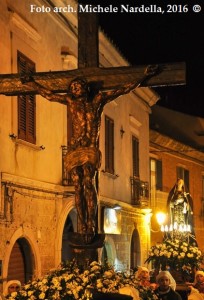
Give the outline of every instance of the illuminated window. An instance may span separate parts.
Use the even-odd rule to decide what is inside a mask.
[[[150,181],[151,189],[161,190],[161,192],[163,188],[162,175],[162,161],[160,160],[155,159],[151,158],[150,161]]]
[[[177,167],[176,170],[177,174],[177,178],[183,179],[184,181],[185,186],[189,192],[189,171],[186,169],[182,167]]]

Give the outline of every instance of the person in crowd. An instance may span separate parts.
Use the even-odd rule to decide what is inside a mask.
[[[139,267],[135,275],[136,279],[139,281],[139,285],[147,287],[151,286],[150,285],[150,279],[149,270],[145,267],[141,267],[143,266]]]
[[[20,290],[21,286],[21,282],[18,280],[11,280],[7,282],[4,290],[4,295],[7,299],[11,294],[13,292],[18,292]]]
[[[200,270],[198,270],[195,275],[195,281],[194,288],[195,288],[200,292],[198,293],[203,293],[204,295],[204,271]]]
[[[171,283],[172,278],[171,273],[170,275],[169,271],[161,271],[156,277],[156,281],[158,285],[158,286],[154,291],[159,300],[182,300],[181,295],[174,290],[171,286],[172,282]]]
[[[139,267],[135,275],[136,279],[139,281],[139,286],[147,287],[151,287],[149,288],[155,289],[156,287],[156,283],[151,283],[150,280],[150,274],[149,270],[145,267],[141,267],[143,266]]]
[[[195,274],[195,279],[193,283],[187,283],[190,289],[190,293],[188,297],[188,300],[191,300],[204,299],[204,271],[200,270],[197,270]]]

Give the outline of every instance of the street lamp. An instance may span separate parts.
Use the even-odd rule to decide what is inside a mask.
[[[161,227],[162,227],[164,223],[166,218],[166,214],[164,212],[158,211],[156,214],[156,212],[150,215],[153,217],[152,220],[152,225],[158,228],[159,229],[153,230],[155,229],[151,228],[151,231],[155,233],[161,232]]]
[[[158,212],[157,214],[156,212],[156,217],[157,223],[161,226],[163,226],[164,223],[166,218],[166,214],[162,212]]]

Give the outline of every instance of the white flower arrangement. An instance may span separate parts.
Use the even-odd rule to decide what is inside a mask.
[[[102,265],[95,261],[91,262],[86,268],[77,265],[76,261],[73,261],[59,267],[58,269],[53,271],[41,278],[33,281],[23,286],[21,290],[17,293],[16,292],[7,297],[10,300],[36,300],[40,299],[45,300],[83,300],[87,299],[88,290],[93,290],[104,293],[119,293],[119,289],[128,286],[134,287],[139,291],[140,299],[152,300],[156,300],[157,298],[151,289],[139,287],[138,283],[134,275],[128,276],[124,273],[114,271],[114,268],[108,264]]]
[[[169,268],[176,270],[182,270],[182,271],[190,274],[196,269],[198,269],[203,262],[204,256],[200,249],[194,244],[189,244],[184,241],[176,239],[172,240],[168,239],[163,242],[155,245],[150,248],[149,252],[149,256],[146,261],[148,263],[152,262],[155,268],[162,269],[164,270]]]

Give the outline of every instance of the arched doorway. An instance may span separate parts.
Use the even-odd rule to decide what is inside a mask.
[[[61,255],[62,259],[63,262],[72,260],[74,257],[72,250],[69,245],[69,241],[68,237],[70,232],[76,232],[77,230],[77,216],[76,209],[72,209],[67,217],[64,227],[63,231],[62,242],[62,251]]]
[[[141,264],[141,254],[140,243],[139,234],[137,230],[134,230],[132,235],[131,242],[131,255],[130,268],[134,270],[135,268]]]
[[[23,285],[27,282],[32,279],[33,274],[34,270],[34,263],[33,254],[30,245],[26,239],[24,238],[21,238],[17,239],[13,246],[9,260],[8,269],[8,274],[7,276],[8,280],[16,279],[19,280]]]
[[[116,251],[114,242],[112,238],[106,236],[106,237],[103,248],[102,249],[101,256],[100,261],[101,259],[102,264],[105,264],[105,262],[109,262],[108,263],[115,266],[116,262]]]

